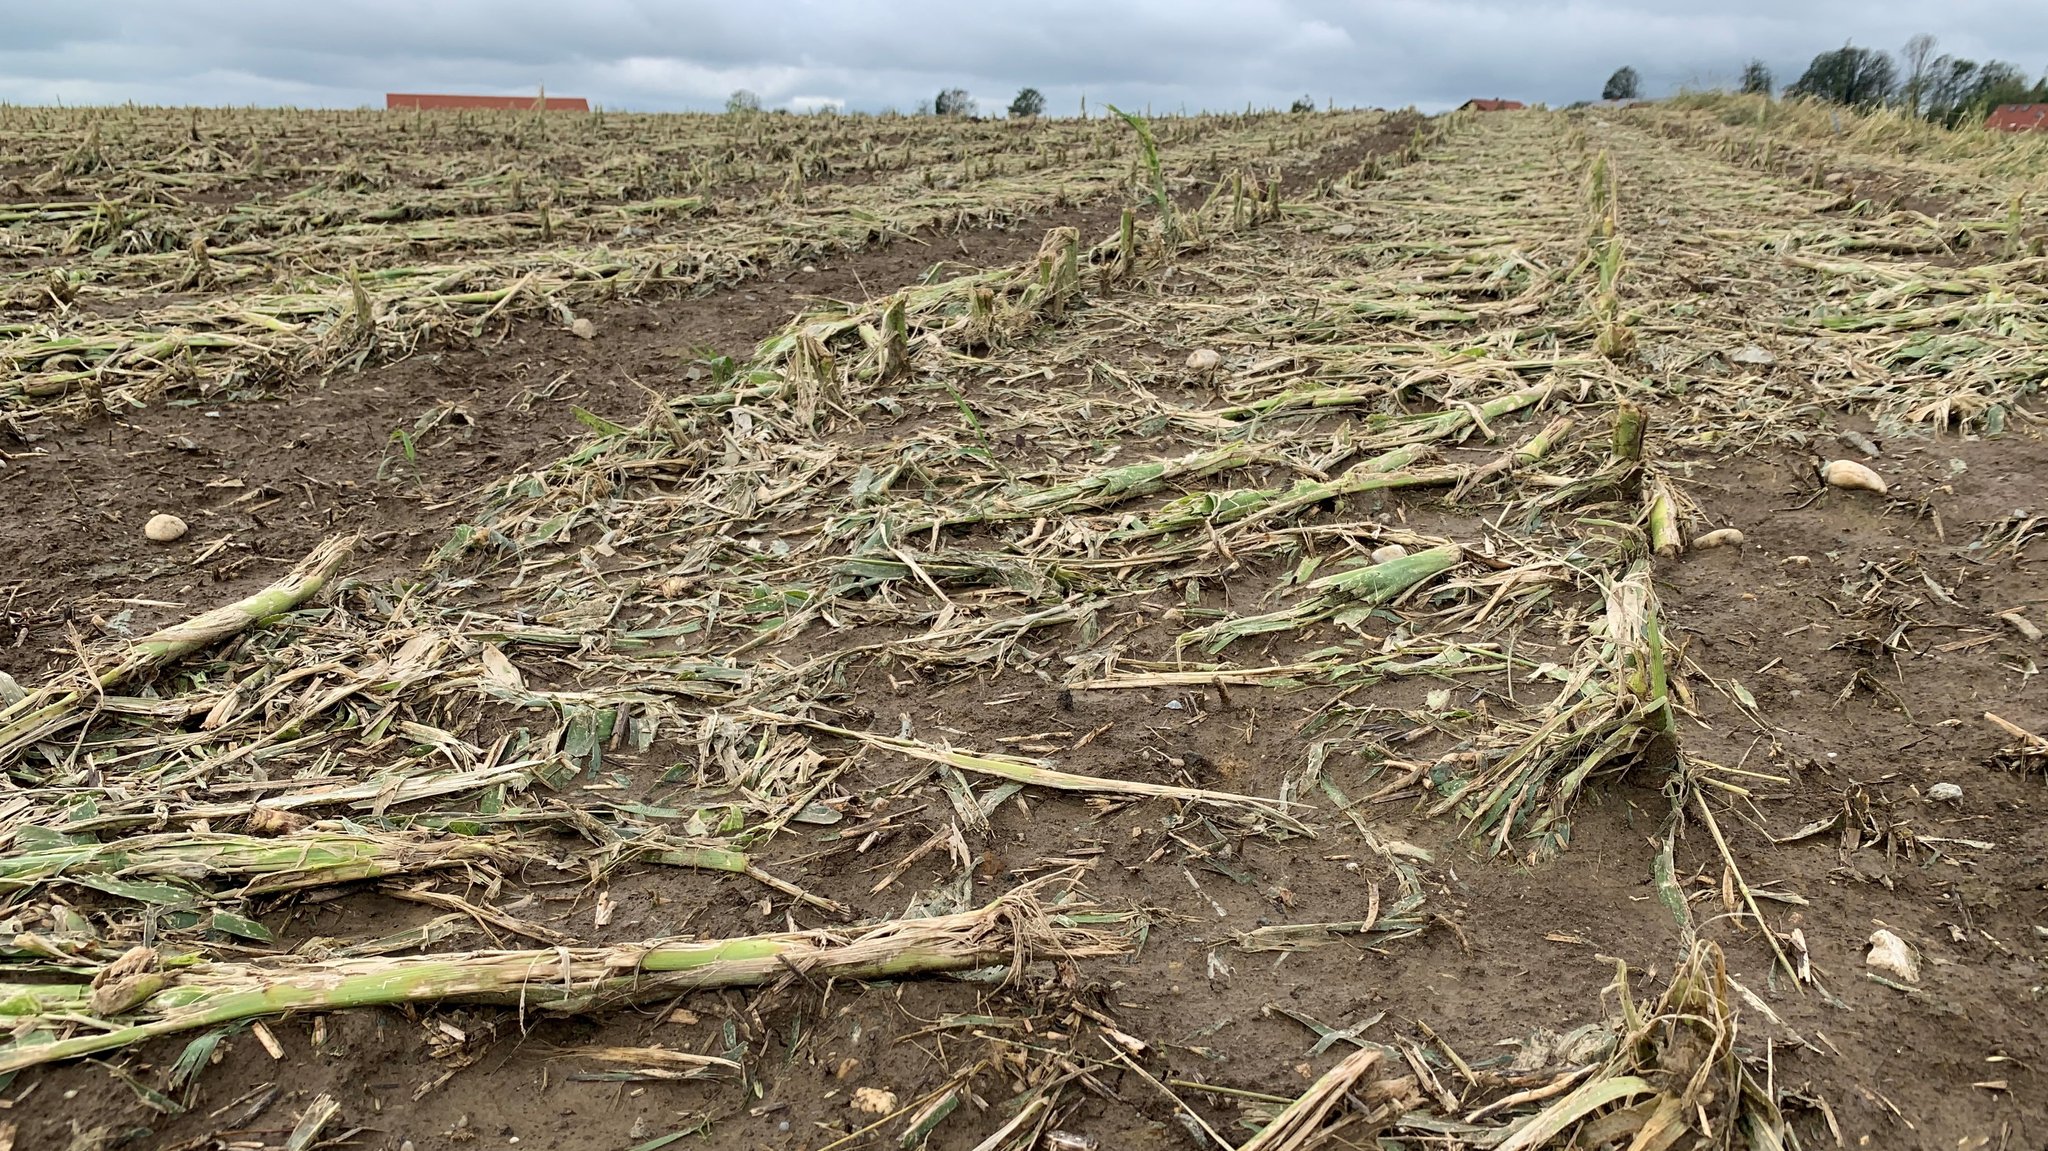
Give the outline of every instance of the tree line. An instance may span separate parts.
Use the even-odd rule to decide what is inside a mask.
[[[976,116],[978,104],[966,90],[956,87],[941,90],[933,100],[920,104],[916,114],[966,118]],[[1006,108],[1006,115],[1013,119],[1034,118],[1043,114],[1046,107],[1045,97],[1037,88],[1028,86],[1021,89]],[[746,88],[731,93],[726,102],[725,110],[728,114],[742,115],[762,112],[763,107],[760,97]],[[1290,112],[1298,114],[1315,112],[1317,106],[1311,97],[1304,96],[1291,103]]]
[[[918,107],[917,114],[965,118],[975,116],[978,104],[966,90],[956,87],[941,90],[934,99]],[[1021,89],[1006,108],[1010,118],[1032,118],[1043,114],[1046,105],[1044,96],[1037,88],[1028,86]],[[760,97],[748,89],[739,89],[727,98],[725,109],[728,114],[760,113],[763,108]]]
[[[1908,40],[1896,59],[1884,50],[1847,45],[1816,55],[1798,79],[1784,89],[1785,95],[1809,97],[1856,108],[1888,107],[1950,127],[1980,119],[1999,105],[2048,102],[2048,77],[2032,82],[2018,66],[1994,59],[1983,63],[1937,52],[1938,42],[1932,35],[1918,34]],[[1639,97],[1640,81],[1634,68],[1622,67],[1610,76],[1602,92],[1604,100],[1633,100]],[[1766,63],[1755,58],[1743,68],[1739,82],[1741,92],[1771,96],[1775,79]]]

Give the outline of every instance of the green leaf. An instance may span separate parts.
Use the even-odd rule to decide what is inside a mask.
[[[89,836],[70,836],[49,828],[33,825],[24,825],[15,829],[14,836],[15,853],[32,852],[91,844],[95,840]]]
[[[577,405],[571,405],[572,415],[580,422],[602,435],[616,435],[625,433],[627,428],[611,422]]]
[[[125,880],[110,876],[71,875],[63,877],[68,881],[121,898],[163,907],[188,907],[201,898],[198,892],[188,887],[166,883]]]
[[[188,1043],[172,1068],[167,1079],[167,1087],[178,1092],[196,1081],[197,1077],[209,1066],[220,1043],[232,1032],[240,1030],[240,1026],[216,1029],[202,1034]]]
[[[209,925],[211,929],[256,942],[267,943],[275,942],[275,936],[259,922],[233,913],[216,910],[211,917]]]

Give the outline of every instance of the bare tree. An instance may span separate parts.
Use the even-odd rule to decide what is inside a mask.
[[[934,114],[943,117],[971,117],[975,111],[975,102],[965,89],[958,88],[950,88],[941,91],[933,101],[932,109]]]
[[[1906,73],[1900,92],[1900,102],[1910,114],[1917,116],[1922,113],[1930,62],[1937,42],[1932,35],[1922,33],[1911,36],[1902,49],[1901,57]]]

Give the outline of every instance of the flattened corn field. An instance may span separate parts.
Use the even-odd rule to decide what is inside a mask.
[[[2048,844],[2044,844],[2048,494],[2034,392],[2048,368],[2047,144],[1714,97],[1649,109],[1437,117],[1349,113],[980,124],[914,120],[0,110],[0,688],[1,1144],[19,1147],[1106,1148],[2040,1148],[2048,1138]],[[186,523],[176,540],[144,538],[154,514]]]

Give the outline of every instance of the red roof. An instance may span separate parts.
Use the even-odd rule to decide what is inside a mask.
[[[2048,130],[2048,104],[2008,104],[1996,108],[1987,118],[1985,126],[1991,130],[2028,131]]]
[[[539,97],[515,96],[387,93],[386,109],[457,109],[530,111],[541,101]],[[543,103],[547,111],[589,112],[588,100],[582,98],[547,97]]]
[[[1475,98],[1466,102],[1461,108],[1480,111],[1503,111],[1522,110],[1526,107],[1522,102],[1504,99],[1497,99]]]

